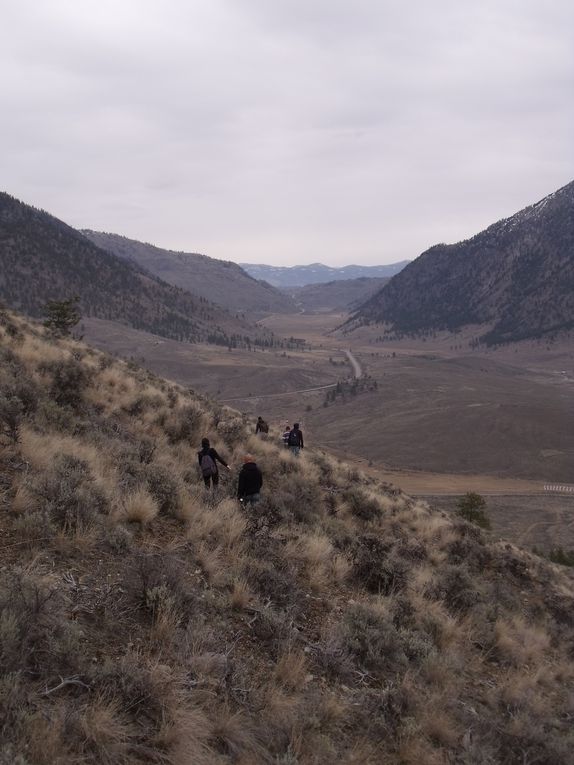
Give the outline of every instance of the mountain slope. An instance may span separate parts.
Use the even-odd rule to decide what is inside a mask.
[[[354,310],[368,299],[384,285],[389,281],[389,277],[361,277],[354,279],[337,280],[325,283],[309,284],[302,287],[284,288],[304,311],[313,312],[339,311],[348,312]]]
[[[4,311],[0,314],[0,761],[12,765],[307,765],[426,765],[563,764],[572,763],[574,584],[569,572],[380,483],[308,446],[298,460],[270,439],[253,436],[253,423],[186,390],[70,340],[51,340],[44,330]],[[256,507],[240,506],[235,497],[238,469],[247,448],[255,457],[264,475],[262,499]],[[206,434],[233,470],[223,471],[218,493],[205,492],[194,452]]]
[[[0,299],[31,316],[39,317],[47,300],[79,296],[82,315],[122,322],[136,328],[179,340],[209,340],[228,344],[232,337],[250,333],[248,325],[235,319],[219,307],[163,282],[133,263],[129,263],[99,248],[77,231],[45,212],[32,208],[4,193],[0,193]]]
[[[88,230],[82,230],[84,235],[98,246],[120,257],[137,263],[144,268],[172,285],[182,288],[220,305],[228,310],[252,313],[278,313],[295,311],[295,306],[289,297],[270,285],[255,279],[235,263],[215,259],[199,254],[179,252],[163,249],[118,235]]]
[[[422,332],[433,329],[455,330],[466,325],[482,325],[484,341],[490,344],[540,337],[556,331],[574,328],[574,181],[539,202],[497,223],[470,239],[453,245],[440,244],[429,249],[409,265],[358,311],[357,318],[360,322],[385,322],[401,332]]]
[[[318,263],[301,266],[286,267],[241,263],[242,268],[255,278],[264,280],[277,287],[284,288],[303,286],[310,284],[324,283],[336,280],[344,280],[365,277],[390,277],[399,272],[410,261],[402,261],[397,263],[378,266],[363,266],[351,265],[339,268],[331,267]]]

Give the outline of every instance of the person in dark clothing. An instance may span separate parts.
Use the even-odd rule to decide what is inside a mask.
[[[261,416],[259,416],[257,420],[255,432],[256,434],[261,433],[268,433],[269,431],[269,427],[267,423],[265,422]]]
[[[263,483],[263,479],[261,471],[256,464],[252,455],[248,454],[244,458],[244,464],[239,474],[237,494],[238,499],[243,502],[252,504],[257,502],[260,497],[260,491]]]
[[[211,481],[214,489],[218,486],[219,480],[219,474],[217,466],[217,461],[221,464],[228,470],[230,470],[229,465],[223,460],[215,449],[211,447],[208,438],[203,438],[201,444],[202,448],[198,453],[198,461],[205,485],[205,487],[209,489]]]
[[[298,423],[294,423],[293,429],[290,431],[287,442],[289,447],[291,451],[295,456],[299,456],[300,449],[304,448],[303,435]]]

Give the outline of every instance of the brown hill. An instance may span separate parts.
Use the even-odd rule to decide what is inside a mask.
[[[0,193],[0,300],[33,317],[40,317],[47,301],[79,296],[81,314],[125,323],[135,328],[178,340],[214,342],[227,345],[242,344],[250,334],[255,342],[267,342],[260,331],[203,298],[163,282],[134,263],[130,263],[98,247],[80,233],[45,212],[31,207],[4,193]]]
[[[405,765],[571,763],[573,747],[574,585],[567,570],[498,540],[461,518],[452,518],[307,447],[299,458],[253,434],[253,423],[165,381],[69,340],[49,340],[44,331],[4,312],[0,320],[0,762],[22,765],[288,765]],[[216,494],[206,492],[195,465],[198,440],[207,434],[229,465]],[[247,448],[264,473],[262,500],[251,509],[235,500],[237,469]]]
[[[545,336],[574,327],[574,181],[509,218],[499,221],[471,239],[452,245],[439,244],[426,251],[397,275],[376,295],[361,307],[356,317],[359,323],[387,323],[395,333],[424,333],[441,329],[456,330],[466,325],[481,325],[483,342],[493,344]]]
[[[294,312],[296,308],[292,300],[285,294],[265,282],[256,280],[235,263],[220,260],[199,254],[171,251],[114,234],[83,230],[84,235],[98,246],[120,257],[136,263],[167,282],[216,303],[233,312],[239,311],[251,314]]]
[[[326,283],[312,284],[301,287],[285,288],[286,292],[295,300],[299,307],[308,312],[348,311],[356,310],[358,306],[367,300],[385,284],[389,281],[389,277],[361,277],[354,279],[330,281]]]

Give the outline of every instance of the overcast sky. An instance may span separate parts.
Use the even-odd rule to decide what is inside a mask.
[[[460,241],[574,179],[574,2],[570,0],[191,0],[0,0],[0,188],[76,226],[109,231],[170,248],[199,252],[228,260],[289,265],[317,261],[332,265],[387,263],[414,257],[434,243]]]

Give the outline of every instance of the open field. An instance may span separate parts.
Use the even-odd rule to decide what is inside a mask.
[[[273,315],[261,322],[280,336],[305,338],[309,350],[294,352],[227,350],[219,347],[183,344],[165,340],[100,321],[88,321],[87,339],[115,353],[136,357],[154,371],[214,397],[250,415],[263,414],[278,436],[285,420],[301,422],[308,440],[349,457],[367,460],[387,471],[400,471],[396,482],[408,490],[442,493],[453,480],[445,476],[460,476],[461,491],[466,491],[474,475],[517,481],[571,481],[574,458],[574,384],[570,375],[572,350],[566,344],[549,351],[535,343],[480,354],[453,347],[452,338],[442,337],[432,342],[374,343],[374,329],[367,328],[347,337],[332,331],[345,320],[343,314],[298,315]],[[354,372],[348,356],[349,348],[361,367],[377,384],[377,388],[327,402],[326,395],[338,380],[351,379]],[[435,475],[431,486],[419,485],[421,473]]]
[[[574,550],[574,497],[565,495],[502,495],[487,497],[486,511],[491,521],[494,534],[529,549],[536,548],[546,553],[554,548],[561,547],[567,550]],[[432,496],[423,497],[434,508],[455,512],[458,497]]]

